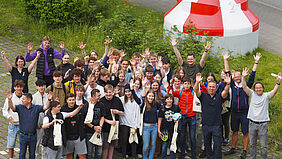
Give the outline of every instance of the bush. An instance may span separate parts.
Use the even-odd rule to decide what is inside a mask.
[[[67,25],[67,24],[84,23],[92,25],[96,23],[97,21],[103,17],[102,12],[100,12],[100,11],[105,8],[101,7],[97,8],[95,4],[95,3],[92,5],[88,5],[88,1],[87,3],[86,0],[24,0],[24,7],[26,14],[39,21],[46,23],[48,27],[55,28],[61,27]],[[103,3],[106,4],[108,3]]]

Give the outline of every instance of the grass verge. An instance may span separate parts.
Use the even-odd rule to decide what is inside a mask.
[[[97,50],[101,55],[104,50],[103,42],[105,38],[105,35],[102,29],[101,24],[103,24],[103,18],[100,24],[97,24],[91,26],[87,25],[69,25],[62,28],[54,29],[50,30],[44,23],[37,22],[26,16],[22,7],[21,1],[13,0],[5,1],[7,0],[0,0],[0,35],[17,42],[27,44],[27,42],[32,41],[35,47],[36,46],[40,45],[42,37],[46,35],[52,37],[53,43],[58,43],[62,40],[65,41],[67,49],[73,52],[72,58],[76,56],[81,56],[77,46],[82,41],[87,44],[86,52],[88,52],[93,49]],[[259,64],[255,80],[262,81],[265,85],[265,91],[271,91],[276,82],[275,78],[270,75],[270,73],[276,73],[282,70],[282,57],[270,53],[258,47],[253,53],[243,57],[233,58],[230,64],[232,69],[237,70],[242,70],[243,67],[247,67],[251,69],[254,62],[252,55],[257,52],[261,52],[263,56]],[[163,28],[163,14],[144,8],[130,4],[125,4],[124,1],[118,0],[116,6],[109,9],[109,18],[113,18],[115,11],[120,10],[127,6],[127,12],[136,17],[137,20],[142,21],[148,30],[155,28]],[[282,115],[280,115],[282,107],[282,90],[280,89],[275,97],[270,104],[270,116],[271,120],[269,124],[269,135],[277,140],[282,141],[282,119]],[[221,63],[223,61],[217,61]]]

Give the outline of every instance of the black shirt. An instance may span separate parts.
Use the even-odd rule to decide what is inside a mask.
[[[199,98],[200,102],[201,100],[202,118],[202,124],[211,126],[222,125],[221,113],[222,111],[222,104],[224,101],[224,100],[221,96],[221,92],[217,92],[211,99],[211,96],[207,93],[205,93],[201,92],[201,96]]]
[[[93,110],[93,118],[91,124],[95,126],[99,126],[101,117],[104,117],[105,115],[104,105],[100,102],[99,102],[95,104]],[[86,125],[86,133],[90,133],[93,134],[95,132],[93,128],[91,128]],[[88,111],[88,108],[87,109]]]
[[[68,81],[71,81],[72,79],[71,72],[74,68],[74,66],[72,64],[68,63],[66,64],[62,64],[58,65],[56,69],[59,71],[61,71],[62,69],[63,74],[62,72],[62,77],[64,78],[66,72],[70,69],[72,70],[69,72],[69,76],[65,79],[63,79],[63,82],[64,83]]]
[[[123,105],[121,101],[118,97],[112,96],[114,97],[110,100],[107,100],[105,96],[100,99],[100,102],[104,104],[105,117],[106,118],[104,119],[113,120],[112,117],[110,110],[111,109],[116,109],[123,112],[124,110]],[[111,125],[105,122],[102,129],[103,132],[109,132],[110,130]],[[118,121],[119,121],[119,115],[115,114],[115,120]]]
[[[86,115],[85,112],[86,107],[83,106],[79,113],[72,117],[66,118],[65,120],[65,124],[67,140],[76,140],[80,135],[81,139],[81,140],[85,137],[84,130],[84,120]],[[61,112],[71,112],[75,110],[78,106],[75,104],[76,105],[72,108],[69,108],[67,103],[61,108]]]
[[[158,111],[160,107],[158,103],[154,104],[156,105],[150,104],[151,108],[151,110],[148,110],[146,107],[145,109],[143,117],[143,123],[145,123],[154,124],[158,122]],[[142,105],[140,111],[143,111],[143,108],[147,106],[146,105],[145,103],[143,106]]]
[[[23,80],[23,81],[25,84],[23,91],[23,93],[28,93],[28,77],[30,73],[29,71],[28,73],[28,68],[23,68],[21,74],[16,67],[12,67],[12,69],[10,73],[12,78],[12,86],[11,91],[13,94],[15,90],[14,89],[14,84],[15,80]]]
[[[165,107],[165,105],[164,105],[160,108],[158,116],[160,118],[162,118],[161,128],[161,132],[163,130],[173,131],[174,125],[174,121],[172,117],[174,113],[179,113],[181,111],[178,105],[174,105],[170,108]]]

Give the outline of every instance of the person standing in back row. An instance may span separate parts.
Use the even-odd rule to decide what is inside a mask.
[[[28,62],[32,61],[37,56],[37,52],[39,51],[43,53],[39,57],[36,71],[36,75],[37,79],[41,79],[45,81],[46,83],[46,87],[47,87],[53,83],[52,73],[56,70],[56,68],[54,60],[54,58],[62,60],[63,53],[65,53],[64,44],[64,42],[60,42],[60,48],[62,51],[62,53],[59,52],[55,49],[51,48],[51,38],[48,36],[44,36],[42,40],[42,43],[39,48],[31,53],[32,47],[33,49],[32,43],[29,43],[27,48],[28,48],[25,56],[25,60]]]

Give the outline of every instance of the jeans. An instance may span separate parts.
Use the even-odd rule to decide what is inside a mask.
[[[167,148],[169,148],[171,143],[173,132],[169,132],[168,130],[168,139],[167,141],[163,141],[162,144],[161,159],[167,159]],[[176,154],[172,151],[170,151],[170,159],[176,159]]]
[[[8,149],[14,148],[15,146],[17,136],[19,133],[19,125],[17,125],[9,124],[8,129],[7,146]]]
[[[19,159],[25,159],[26,152],[27,148],[28,145],[29,147],[29,159],[35,159],[35,152],[37,139],[37,135],[35,132],[35,134],[31,136],[25,135],[22,133],[20,133],[19,141],[20,145],[20,150]]]
[[[151,146],[150,150],[149,159],[153,159],[154,153],[155,153],[156,143],[157,135],[158,131],[157,128],[158,130],[157,124],[149,125],[144,124],[143,131],[143,136],[142,134],[143,142],[143,159],[148,159],[148,151],[150,140],[151,138]]]
[[[260,157],[262,159],[266,159],[267,157],[267,153],[268,131],[268,122],[262,123],[257,124],[251,121],[249,123],[249,128],[250,146],[250,158],[252,159],[256,159],[257,149],[257,138],[259,138],[261,148]]]
[[[182,117],[180,121],[180,134],[179,138],[181,139],[180,142],[180,146],[181,154],[180,159],[183,159],[185,156],[185,152],[187,144],[186,138],[187,132],[186,133],[187,127],[188,125],[189,129],[189,133],[191,145],[191,149],[192,159],[196,158],[196,116],[191,117],[187,117],[187,115],[186,114],[182,114]]]
[[[222,140],[221,129],[221,125],[215,126],[213,126],[203,125],[204,139],[204,143],[207,156],[207,159],[222,159],[222,152],[221,148]],[[212,145],[212,139],[214,142],[213,146],[214,150],[214,157],[213,155],[212,148],[211,143]]]
[[[91,138],[93,134],[89,133],[86,133],[86,137],[87,153],[87,159],[101,159],[102,153],[102,146],[95,145],[93,144],[89,141]],[[93,156],[93,151],[95,152],[94,157]],[[103,137],[102,135],[101,133],[101,137]]]

